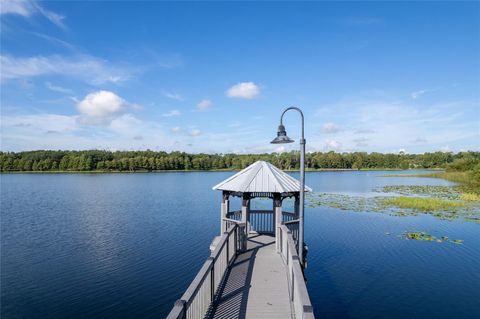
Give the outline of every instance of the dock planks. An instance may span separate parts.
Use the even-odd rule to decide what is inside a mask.
[[[237,257],[219,289],[214,306],[207,317],[212,318],[293,318],[289,295],[285,264],[275,249],[275,237],[267,235],[250,234],[247,245],[247,250]]]

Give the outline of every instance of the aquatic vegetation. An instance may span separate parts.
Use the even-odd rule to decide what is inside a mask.
[[[436,198],[413,197],[399,196],[401,197],[387,198],[382,201],[386,205],[396,206],[401,208],[405,208],[428,212],[439,211],[448,211],[455,208],[464,207],[466,204],[460,201],[448,200]]]
[[[438,171],[434,171],[436,172],[425,173],[391,174],[382,175],[381,177],[414,177],[439,178],[448,180],[453,182],[462,183],[466,183],[470,181],[471,180],[469,174],[466,172],[454,172]]]
[[[471,222],[480,223],[480,201],[468,201],[462,200],[462,194],[458,192],[458,188],[454,187],[438,186],[386,186],[375,191],[385,193],[394,193],[407,196],[355,196],[346,194],[330,193],[307,193],[306,200],[306,206],[312,208],[321,206],[335,208],[343,211],[360,212],[371,212],[387,214],[399,217],[406,217],[415,216],[419,214],[428,214],[438,219],[451,221],[460,218],[466,221]]]
[[[480,201],[480,195],[476,193],[462,193],[461,196],[461,200],[466,201]]]
[[[438,198],[456,200],[460,199],[462,194],[459,192],[457,187],[447,186],[418,185],[392,185],[390,186],[386,186],[379,188],[374,189],[375,192],[388,193],[393,193],[401,195],[413,196],[430,197],[434,197]]]
[[[324,193],[316,193],[312,192],[307,194],[306,199],[306,206],[311,208],[323,206],[326,206],[343,210],[353,211],[360,212],[377,212],[381,210],[378,200],[379,198],[375,197],[369,198],[370,197],[352,196],[346,194]]]
[[[474,193],[480,195],[480,168],[476,169],[472,171],[446,171],[436,172],[417,174],[390,174],[382,175],[382,177],[417,177],[438,178],[461,184],[459,187],[461,193]]]
[[[432,235],[425,232],[421,232],[415,231],[413,232],[404,232],[402,236],[406,239],[410,240],[425,241],[439,242],[440,243],[444,242],[448,242],[456,244],[463,244],[463,240],[458,239],[450,240],[448,236],[444,236],[438,237]]]

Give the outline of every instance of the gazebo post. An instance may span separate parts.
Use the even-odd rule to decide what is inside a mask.
[[[220,231],[221,229],[220,235],[221,235],[227,230],[226,227],[226,223],[224,223],[223,218],[228,218],[229,206],[229,192],[225,191],[222,191],[222,195],[221,212],[221,216],[220,220],[221,224]]]
[[[247,239],[250,230],[250,203],[250,193],[243,193],[242,196],[242,222],[245,223],[245,235]]]
[[[276,248],[278,253],[280,250],[280,229],[282,222],[282,199],[280,194],[278,193],[274,193],[273,206],[274,220],[275,234]]]
[[[294,207],[295,218],[297,219],[299,218],[299,214],[300,202],[299,195],[296,194],[295,196]]]

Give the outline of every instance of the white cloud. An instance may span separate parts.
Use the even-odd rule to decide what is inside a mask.
[[[136,129],[137,128],[142,126],[142,121],[136,118],[134,115],[130,114],[122,114],[122,115],[116,118],[112,119],[112,120],[109,126],[110,129],[116,132],[122,133],[123,132],[130,132]]]
[[[412,99],[416,99],[428,91],[424,90],[418,90],[420,91],[416,91],[411,93],[411,97]]]
[[[181,112],[177,110],[170,110],[169,112],[165,113],[162,114],[163,117],[168,117],[177,116],[181,115]]]
[[[276,147],[274,150],[274,152],[281,153],[285,152],[286,151],[286,147],[284,146],[278,146],[280,147]]]
[[[80,124],[93,125],[106,125],[110,124],[125,111],[128,107],[132,107],[136,108],[133,104],[129,103],[119,96],[112,92],[103,90],[88,94],[85,98],[77,103],[77,109],[81,114],[78,120]]]
[[[107,61],[86,55],[80,55],[73,57],[63,57],[58,55],[46,56],[22,57],[16,57],[5,55],[0,55],[1,79],[3,81],[49,75],[71,76],[85,81],[91,84],[103,84],[108,82],[115,83],[121,82],[130,78],[132,72],[122,67],[114,67]]]
[[[98,117],[102,117],[116,113],[120,112],[126,103],[124,100],[114,93],[109,91],[99,91],[87,95],[83,100],[78,103],[77,107],[80,112],[85,115],[90,116]]]
[[[24,130],[35,131],[39,134],[44,133],[48,131],[53,132],[69,132],[77,129],[76,116],[70,116],[54,114],[45,114],[35,114],[14,116],[10,115],[2,116],[2,126],[14,128],[18,130]],[[2,132],[8,131],[7,129]]]
[[[410,96],[411,96],[412,99],[416,99],[427,93],[433,92],[438,90],[441,88],[435,88],[433,89],[425,89],[412,92]]]
[[[78,121],[79,115],[70,116],[55,114],[31,114],[29,115],[10,115],[2,116],[2,146],[2,150],[16,151],[40,149],[92,149],[131,150],[145,149],[164,150],[173,150],[177,149],[172,139],[165,135],[162,128],[156,121],[142,121],[131,114],[123,114],[111,121],[110,125],[100,126],[84,126]]]
[[[56,85],[53,84],[49,82],[45,82],[45,85],[49,90],[61,93],[68,94],[73,94],[73,91],[69,89]]]
[[[0,14],[13,14],[20,15],[26,17],[27,17],[31,16],[34,10],[34,8],[29,1],[21,0],[2,0],[0,3]]]
[[[341,151],[342,147],[342,145],[339,141],[328,139],[324,141],[326,142],[325,143],[324,147],[326,150]]]
[[[229,97],[248,99],[252,99],[256,97],[260,94],[260,89],[255,83],[251,82],[244,82],[236,84],[227,90],[226,95]]]
[[[183,101],[184,99],[184,97],[180,94],[175,92],[171,92],[163,90],[161,94],[168,98],[174,100],[179,101]]]
[[[336,133],[342,130],[341,129],[341,128],[335,124],[330,122],[323,124],[321,130],[321,131],[326,134],[331,134]]]
[[[200,111],[204,111],[210,108],[213,104],[211,100],[209,99],[204,99],[198,103],[197,106],[197,110]]]
[[[438,150],[443,145],[455,145],[455,151],[465,146],[472,148],[479,136],[477,111],[479,106],[478,101],[474,100],[458,101],[436,104],[431,103],[419,105],[413,105],[409,99],[405,101],[382,95],[344,98],[334,105],[329,105],[328,109],[337,111],[334,120],[344,125],[346,129],[336,134],[334,140],[341,143],[341,151],[354,151],[361,147],[366,151],[389,152],[408,147],[410,152],[421,152]],[[314,139],[310,138],[309,144],[317,149],[325,149],[325,143],[320,138],[321,134],[317,133]],[[364,134],[369,138],[368,149],[364,148],[368,141],[355,141]],[[423,142],[419,137],[428,140]]]
[[[190,131],[189,135],[194,137],[199,136],[203,133],[201,131],[197,129],[194,129]]]
[[[182,131],[181,127],[173,127],[169,130],[173,133],[180,133]]]
[[[62,28],[65,28],[63,21],[65,17],[61,15],[54,12],[48,10],[39,5],[38,1],[30,0],[2,0],[0,7],[0,15],[9,14],[19,15],[28,18],[35,14],[40,14],[53,23]]]

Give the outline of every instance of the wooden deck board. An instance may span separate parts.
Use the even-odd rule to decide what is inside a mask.
[[[280,255],[275,252],[275,238],[267,235],[250,234],[248,241],[247,251],[238,256],[228,273],[226,278],[219,290],[217,299],[209,317],[214,318],[293,318],[292,314],[285,267]]]

